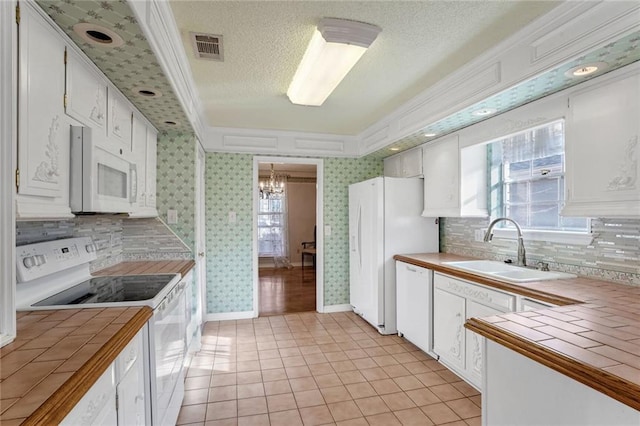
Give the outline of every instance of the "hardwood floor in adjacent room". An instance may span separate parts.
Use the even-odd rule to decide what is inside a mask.
[[[259,299],[260,303],[259,312],[260,317],[267,316],[301,312],[315,311],[316,307],[316,275],[315,270],[307,266],[304,270],[298,267],[292,269],[280,268],[261,268],[259,271],[259,286],[260,290]]]

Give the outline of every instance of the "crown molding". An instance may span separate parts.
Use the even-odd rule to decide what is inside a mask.
[[[640,29],[640,4],[636,2],[606,2],[565,2],[539,18],[513,35],[441,80],[359,134],[359,155],[363,156],[374,152],[433,123],[482,100],[541,74],[546,71],[575,59],[588,52]]]
[[[278,155],[305,156],[335,157],[358,158],[357,148],[358,142],[356,137],[328,134],[260,129],[252,129],[208,127],[202,142],[203,147],[207,151]]]
[[[210,151],[258,153],[301,156],[314,155],[342,157],[359,157],[368,155],[386,146],[460,110],[572,60],[590,51],[640,29],[640,4],[634,1],[564,2],[404,104],[356,136],[336,135],[256,129],[237,129],[213,127],[205,124],[207,120],[189,66],[188,61],[174,17],[168,2],[160,0],[138,1],[129,0],[130,5],[137,17],[140,25],[205,150]]]

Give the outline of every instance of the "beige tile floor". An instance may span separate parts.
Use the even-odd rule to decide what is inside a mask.
[[[319,314],[308,312],[246,320],[211,322],[205,324],[201,351],[193,356],[186,374],[185,396],[177,424],[208,425],[354,425],[480,425],[480,394],[446,368],[399,336],[382,336],[363,320],[352,313]]]

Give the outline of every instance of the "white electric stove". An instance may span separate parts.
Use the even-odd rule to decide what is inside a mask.
[[[147,417],[153,425],[175,425],[184,394],[184,378],[183,367],[186,350],[186,317],[185,284],[180,281],[180,274],[107,276],[91,276],[89,266],[91,261],[96,259],[96,247],[90,237],[79,237],[20,246],[16,248],[17,272],[16,305],[18,310],[27,310],[120,307],[125,306],[150,306],[153,310],[153,315],[148,324],[145,342],[145,376],[148,396]]]

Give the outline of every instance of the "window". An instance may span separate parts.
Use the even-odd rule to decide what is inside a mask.
[[[492,217],[506,216],[513,219],[525,229],[587,232],[589,224],[587,218],[561,217],[560,213],[564,202],[564,122],[560,120],[501,139],[488,145],[488,150],[490,169],[490,201]]]
[[[284,199],[280,197],[259,198],[258,229],[258,251],[260,257],[270,257],[283,256],[284,244],[283,245],[284,231]]]

